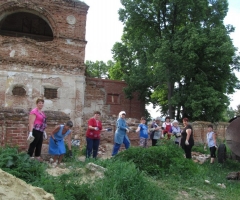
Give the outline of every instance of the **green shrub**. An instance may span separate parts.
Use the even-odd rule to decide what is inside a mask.
[[[204,154],[208,153],[209,155],[209,149],[206,145],[206,149],[207,149],[205,152],[204,148],[204,144],[198,143],[194,143],[196,144],[192,147],[192,151],[199,152]]]
[[[8,147],[4,148],[0,148],[0,168],[5,171],[29,183],[34,181],[42,176],[43,173],[45,173],[46,166],[38,161],[30,159],[29,155],[25,153],[18,153],[18,148],[13,148]]]
[[[163,176],[169,174],[180,174],[184,176],[184,177],[193,175],[197,170],[196,164],[191,160],[184,158],[182,149],[175,145],[170,142],[166,143],[167,144],[146,148],[136,147],[132,147],[127,150],[122,152],[115,156],[114,160],[115,159],[123,161],[132,161],[141,171],[145,171],[148,174],[152,176]]]

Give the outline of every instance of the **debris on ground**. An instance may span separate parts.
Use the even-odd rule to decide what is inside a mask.
[[[192,152],[192,158],[195,163],[203,164],[205,162],[210,159],[210,155],[208,154],[203,154],[199,152]]]
[[[229,180],[240,180],[240,172],[231,172],[227,175],[226,179]]]

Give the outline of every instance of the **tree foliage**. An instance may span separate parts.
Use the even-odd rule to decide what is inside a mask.
[[[239,116],[240,116],[240,105],[238,105],[236,110],[235,111],[236,115]]]
[[[96,78],[109,78],[109,74],[108,72],[110,68],[114,65],[114,62],[110,60],[105,63],[102,61],[95,61],[97,62],[89,61],[87,60],[85,64],[86,66],[86,76]]]
[[[124,31],[121,43],[116,43],[113,47],[114,60],[118,63],[118,67],[112,70],[112,74],[116,73],[115,69],[122,73],[118,78],[125,80],[128,84],[126,91],[130,98],[133,91],[139,93],[139,98],[152,103],[160,105],[163,112],[167,113],[173,118],[188,117],[193,120],[198,119],[212,121],[216,121],[222,119],[223,112],[227,109],[229,102],[228,94],[232,94],[236,88],[239,88],[239,82],[232,70],[239,70],[239,56],[235,54],[236,50],[233,45],[229,35],[235,29],[230,25],[224,26],[223,22],[228,10],[228,5],[227,0],[203,0],[195,1],[173,0],[121,0],[123,8],[119,10],[119,18],[124,24]]]

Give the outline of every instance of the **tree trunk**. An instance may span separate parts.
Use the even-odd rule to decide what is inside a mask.
[[[171,103],[171,99],[173,95],[174,85],[175,84],[169,81],[168,82],[168,105],[169,115],[171,119],[174,119],[175,115],[175,111],[174,108]]]

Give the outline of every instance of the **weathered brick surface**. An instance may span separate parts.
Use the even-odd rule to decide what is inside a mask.
[[[85,64],[84,66],[86,39],[85,41],[86,25],[86,18],[88,7],[85,3],[79,1],[65,0],[45,0],[41,1],[35,0],[30,1],[26,0],[14,1],[16,0],[0,0],[0,20],[5,20],[9,15],[23,12],[33,14],[44,20],[49,26],[53,33],[52,41],[41,41],[33,39],[32,35],[41,38],[42,36],[31,34],[27,34],[23,37],[13,37],[14,33],[5,35],[0,25],[0,102],[0,106],[10,108],[29,110],[34,107],[36,98],[44,95],[44,88],[53,88],[58,90],[58,96],[54,99],[48,99],[45,101],[44,110],[61,111],[70,116],[74,123],[77,131],[79,131],[82,121],[82,111],[84,104],[85,80]],[[26,96],[13,96],[12,91],[15,86],[23,87],[26,91]]]
[[[209,124],[212,124],[211,122],[197,121],[193,122],[192,124],[194,135],[194,139],[196,143],[202,143],[206,142],[206,134],[208,131],[207,129]],[[226,130],[229,124],[229,123],[224,122],[214,123],[213,126],[213,131],[217,134],[217,138],[220,142],[221,141],[225,140],[225,136]]]
[[[27,136],[29,131],[28,128],[28,111],[23,109],[1,108],[0,109],[0,142],[1,146],[9,145],[12,146],[17,146],[22,150],[27,150],[28,147],[27,142]],[[68,120],[69,120],[69,116],[62,112],[55,111],[46,111],[45,113],[47,117],[47,126],[48,124],[46,131],[47,132],[49,136],[52,131],[54,130],[55,126],[64,123]],[[45,140],[44,143],[48,145],[48,140]]]
[[[26,0],[0,0],[0,21],[11,18],[11,14],[17,14],[21,16],[21,12],[29,13],[42,19],[47,23],[52,31],[53,35],[52,39],[44,40],[46,35],[30,34],[20,33],[25,36],[20,38],[18,32],[2,29],[2,25],[0,25],[0,105],[2,108],[0,113],[1,123],[1,144],[18,144],[21,148],[25,148],[26,144],[28,117],[28,112],[35,107],[35,99],[44,95],[44,88],[53,88],[57,89],[57,98],[53,99],[45,99],[43,110],[48,114],[48,125],[47,132],[51,132],[55,125],[64,122],[63,118],[57,114],[62,112],[74,122],[74,138],[77,139],[85,140],[86,125],[87,121],[93,114],[94,110],[101,110],[103,118],[109,119],[112,115],[116,115],[122,110],[126,111],[128,117],[134,117],[138,118],[144,114],[144,103],[137,101],[137,98],[129,100],[124,97],[123,89],[126,85],[125,82],[94,79],[88,79],[85,82],[85,64],[84,66],[86,39],[85,41],[86,25],[86,18],[88,7],[86,4],[80,1],[68,0],[45,0],[41,1],[35,0],[30,1]],[[17,96],[13,95],[12,91],[16,86],[25,88],[26,96]],[[106,100],[109,93],[119,94],[119,103],[110,103]],[[106,133],[102,141],[112,141],[113,137],[110,133]],[[20,25],[15,22],[15,25],[5,24],[9,27],[17,27]],[[115,125],[108,124],[107,127],[114,127]]]
[[[37,97],[44,95],[44,88],[54,88],[58,90],[58,95],[56,99],[45,99],[44,109],[48,117],[48,125],[47,132],[49,133],[53,130],[55,126],[70,119],[74,122],[74,129],[73,134],[75,139],[81,139],[82,147],[85,142],[85,135],[87,124],[87,120],[92,116],[94,111],[99,110],[102,114],[102,119],[104,128],[112,128],[113,132],[103,133],[101,143],[113,143],[114,130],[116,129],[115,124],[118,113],[122,110],[126,111],[129,124],[134,127],[137,122],[128,118],[134,118],[139,119],[144,113],[145,108],[144,103],[137,100],[137,94],[130,100],[125,98],[123,90],[126,85],[123,81],[116,81],[88,78],[85,79],[85,48],[87,43],[85,39],[86,29],[86,19],[88,8],[86,4],[80,1],[68,0],[17,0],[0,0],[0,22],[13,13],[26,12],[38,16],[46,22],[52,30],[53,36],[52,40],[48,41],[44,41],[32,39],[27,35],[24,37],[13,37],[8,35],[0,34],[0,133],[0,139],[1,145],[11,144],[12,145],[17,145],[22,149],[26,149],[26,145],[28,117],[28,112],[35,107],[35,101]],[[193,122],[195,142],[203,142],[206,138],[207,126],[208,122]],[[215,129],[221,139],[225,138],[226,123],[220,123],[215,125]],[[22,86],[26,91],[26,96],[13,96],[12,91],[15,86]],[[131,132],[129,136],[133,145],[138,145],[138,134]],[[47,141],[43,142],[47,145]]]
[[[0,142],[1,146],[9,145],[12,146],[18,146],[22,150],[27,150],[28,146],[26,141],[27,137],[28,129],[28,110],[7,108],[0,108]],[[56,126],[57,125],[62,124],[69,120],[69,116],[62,112],[54,111],[45,111],[47,118],[47,122],[48,126],[46,130],[48,134],[48,140],[44,140],[43,150],[43,154],[47,154],[48,148],[49,136]],[[100,119],[102,120],[103,128],[112,128],[112,131],[108,132],[102,132],[101,136],[101,140],[100,144],[104,146],[106,144],[114,144],[114,133],[116,129],[116,124],[117,117],[110,116]],[[194,137],[195,143],[202,143],[206,141],[207,125],[211,123],[207,122],[197,121],[192,123],[194,133]],[[128,118],[127,122],[129,126],[132,131],[128,134],[132,146],[139,146],[139,134],[134,132],[139,124],[140,123],[138,119]],[[86,145],[85,140],[85,134],[87,126],[87,119],[84,124],[81,128],[80,134],[74,127],[73,130],[73,138],[80,139],[81,143],[81,148]],[[219,122],[221,123],[214,124],[214,131],[217,133],[218,139],[223,140],[225,139],[225,133],[228,123]],[[151,141],[149,139],[149,146],[151,145]],[[124,146],[121,147],[124,148]]]
[[[123,81],[116,81],[104,79],[86,78],[86,90],[85,97],[84,118],[85,120],[92,116],[92,112],[89,112],[89,110],[98,110],[102,113],[102,117],[117,116],[120,111],[124,110],[126,113],[128,118],[139,118],[142,116],[144,116],[145,104],[144,102],[139,101],[136,94],[134,95],[133,99],[130,100],[126,98],[124,92],[124,88],[128,85]],[[107,100],[109,94],[119,95],[119,101],[116,103],[112,103]]]

